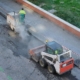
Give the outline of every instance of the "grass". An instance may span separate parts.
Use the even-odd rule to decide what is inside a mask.
[[[41,8],[46,9],[44,10],[48,10],[55,9],[57,11],[54,13],[52,13],[59,17],[74,25],[78,27],[79,29],[80,27],[80,0],[27,0],[33,3],[38,6],[42,5],[41,6]]]

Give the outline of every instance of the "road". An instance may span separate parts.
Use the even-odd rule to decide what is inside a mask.
[[[68,80],[80,80],[79,77],[80,71],[77,67],[73,67],[75,68],[73,69],[71,74],[67,73],[61,76],[57,75],[58,74],[52,75],[54,74],[48,74],[50,73],[46,70],[48,69],[41,68],[39,64],[37,64],[33,61],[29,59],[30,57],[28,53],[29,49],[42,45],[43,43],[38,40],[34,37],[32,36],[28,36],[24,39],[23,40],[19,34],[12,31],[10,29],[7,25],[7,27],[5,26],[0,26],[0,70],[1,68],[0,73],[1,75],[0,75],[2,78],[2,80],[4,79],[5,80],[10,77],[13,80],[31,80],[31,79],[36,80],[38,77],[38,80],[65,80],[63,79]],[[33,79],[33,78],[35,75],[36,77]],[[1,76],[2,74],[4,76]],[[37,75],[39,76],[36,76]]]
[[[0,26],[0,29],[1,31],[4,30],[4,32],[1,32],[0,38],[0,68],[1,66],[4,70],[4,72],[6,75],[10,75],[13,80],[25,80],[28,76],[32,73],[32,75],[34,76],[30,76],[29,80],[35,76],[39,74],[40,75],[45,76],[43,77],[40,76],[36,77],[40,79],[38,80],[65,80],[63,79],[68,80],[80,80],[79,77],[80,71],[79,69],[75,67],[72,71],[72,74],[71,75],[67,73],[61,76],[60,76],[56,74],[55,75],[51,74],[48,73],[47,69],[45,69],[41,68],[39,64],[37,64],[33,61],[30,61],[29,57],[30,57],[28,53],[28,50],[31,48],[42,45],[42,42],[38,41],[37,39],[32,36],[28,36],[31,38],[27,38],[30,40],[26,40],[24,43],[24,40],[21,39],[18,35],[19,34],[15,34],[13,31],[9,30],[9,28],[2,27],[2,29]],[[31,72],[35,69],[37,71],[32,72],[34,73]],[[34,80],[36,79],[35,77]],[[5,52],[4,50],[5,48]]]
[[[30,61],[29,57],[30,57],[28,53],[30,53],[27,51],[31,48],[41,45],[42,43],[37,40],[32,36],[29,38],[28,37],[29,41],[26,39],[26,41],[21,38],[17,33],[15,33],[5,26],[0,26],[0,80],[33,80],[31,79],[36,80],[38,77],[38,80],[46,80],[46,79],[42,74],[36,67],[36,65],[32,62]],[[12,79],[7,79],[10,77]]]
[[[28,58],[30,58],[29,53],[30,52],[28,52],[30,48],[34,48],[35,47],[43,44],[43,43],[39,41],[39,40],[32,36],[28,35],[24,38],[23,39],[21,35],[10,30],[11,29],[7,26],[0,25],[0,80],[10,80],[10,77],[13,80],[80,80],[79,76],[80,72],[80,69],[76,68],[78,67],[74,67],[74,69],[73,69],[71,74],[67,73],[61,76],[60,76],[56,74],[55,75],[51,74],[48,73],[47,69],[41,68],[39,64],[37,64],[33,61]],[[15,6],[12,8],[16,7],[15,8],[17,7],[16,12],[21,6],[15,3],[13,1],[11,0],[7,0],[9,1],[3,3],[8,4],[7,2],[11,3],[12,1]],[[6,22],[4,18],[2,18],[2,15],[0,19],[2,20],[3,23],[3,21]],[[1,0],[3,1],[5,0]],[[27,34],[26,32],[25,34]]]

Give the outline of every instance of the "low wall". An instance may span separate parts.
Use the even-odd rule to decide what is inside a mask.
[[[50,13],[45,10],[44,10],[41,8],[33,4],[26,0],[15,0],[21,4],[27,6],[25,7],[29,7],[29,8],[43,16],[56,24],[68,31],[79,37],[80,37],[80,29],[73,25],[69,23],[54,15]]]

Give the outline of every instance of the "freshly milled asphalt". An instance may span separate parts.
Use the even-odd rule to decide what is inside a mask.
[[[37,69],[35,64],[28,58],[30,58],[29,53],[30,52],[28,52],[30,48],[32,48],[42,45],[42,43],[32,36],[27,36],[24,40],[16,33],[15,33],[8,28],[4,26],[0,26],[0,80],[38,80],[36,79],[41,80],[46,80],[46,76],[45,78],[42,73]],[[10,77],[12,79],[7,79]]]

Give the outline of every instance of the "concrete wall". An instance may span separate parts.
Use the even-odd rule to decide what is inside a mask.
[[[21,4],[26,6],[27,7],[28,7],[41,15],[53,22],[66,30],[70,32],[79,37],[80,37],[80,29],[73,25],[69,23],[54,15],[50,13],[45,10],[44,10],[41,8],[33,4],[26,0],[15,0]]]

